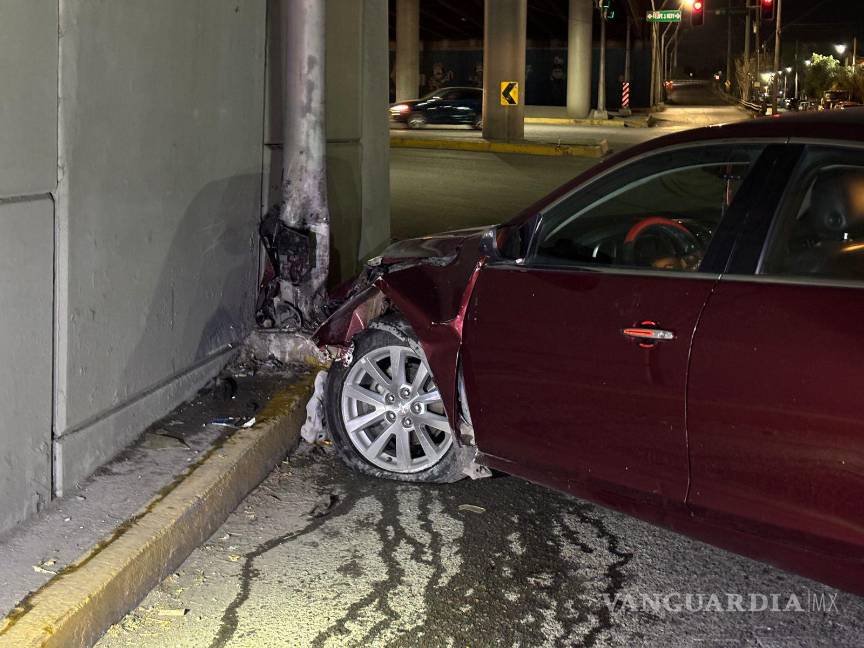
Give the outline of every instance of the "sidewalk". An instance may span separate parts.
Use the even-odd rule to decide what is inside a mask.
[[[616,127],[646,128],[653,125],[653,119],[651,115],[646,113],[635,113],[628,116],[623,116],[614,111],[607,111],[610,118],[605,120],[585,118],[574,118],[568,114],[565,106],[525,106],[525,123],[528,124],[597,126]]]
[[[297,443],[314,375],[307,365],[262,364],[233,365],[232,378],[215,383],[146,431],[138,442],[93,475],[74,492],[49,504],[37,517],[0,537],[0,616],[0,647],[49,646],[88,646],[141,599],[219,526],[238,504]]]

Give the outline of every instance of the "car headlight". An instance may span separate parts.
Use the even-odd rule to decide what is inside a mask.
[[[394,114],[401,114],[410,111],[410,106],[403,104],[398,104],[389,108],[390,112]]]

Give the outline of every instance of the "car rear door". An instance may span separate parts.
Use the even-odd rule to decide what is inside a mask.
[[[819,553],[856,562],[860,579],[864,541],[864,368],[864,148],[813,145],[789,147],[797,164],[776,215],[766,209],[745,231],[730,266],[707,303],[694,339],[687,402],[692,482],[687,502],[699,519]]]
[[[489,464],[540,482],[578,492],[603,490],[613,496],[639,494],[683,502],[689,477],[685,425],[685,385],[691,338],[703,307],[727,259],[731,240],[725,228],[744,199],[731,201],[763,149],[757,145],[718,145],[685,148],[656,154],[612,172],[560,200],[542,214],[532,253],[522,262],[492,262],[479,273],[464,325],[463,372],[478,445]]]

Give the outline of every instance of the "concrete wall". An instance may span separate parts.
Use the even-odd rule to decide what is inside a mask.
[[[266,0],[60,0],[60,44],[59,185],[57,193],[55,470],[55,491],[61,494],[136,437],[144,427],[193,394],[227,359],[230,346],[242,338],[253,320],[257,265],[256,225],[260,215],[265,56]]]
[[[50,194],[56,186],[57,5],[51,0],[4,0],[0,9],[0,87],[4,88],[0,108],[0,369],[0,520],[0,532],[37,511],[51,494],[52,283],[54,246],[54,206]]]

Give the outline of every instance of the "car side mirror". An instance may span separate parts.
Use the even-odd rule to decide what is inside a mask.
[[[490,229],[482,236],[480,245],[482,254],[492,261],[497,260],[505,260],[516,261],[524,257],[524,238],[521,226],[510,225],[499,225]]]

